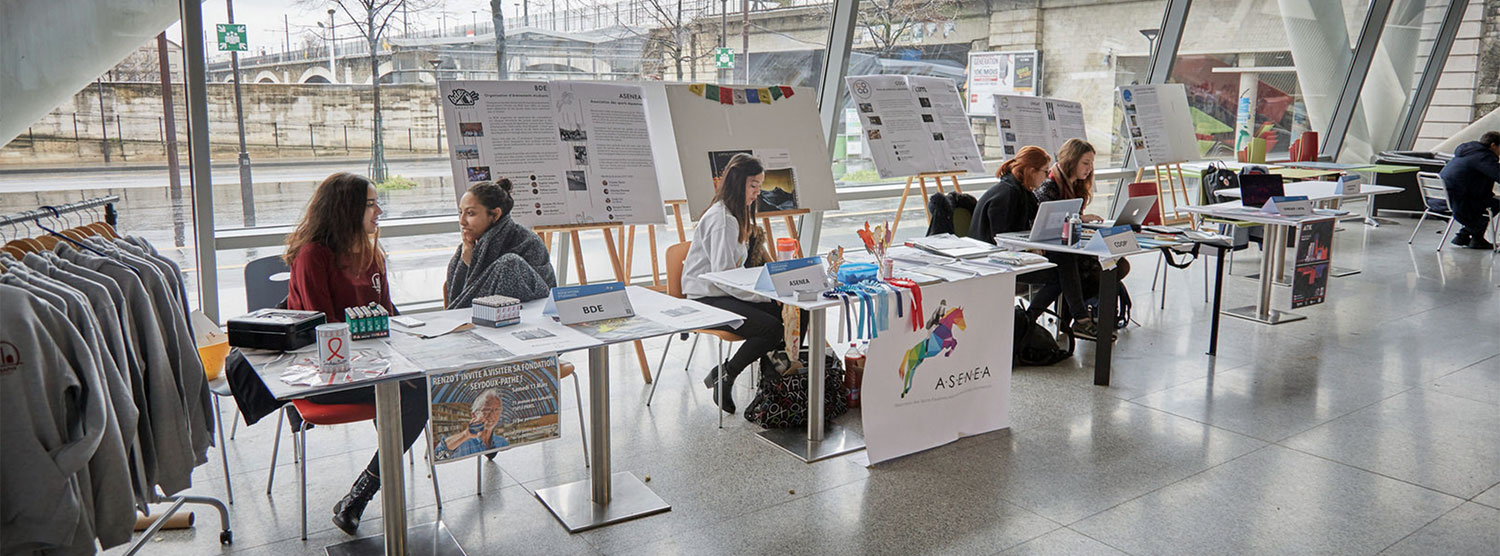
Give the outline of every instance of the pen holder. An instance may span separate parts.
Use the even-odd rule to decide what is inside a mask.
[[[877,260],[878,270],[880,279],[885,280],[889,279],[893,276],[894,259],[884,257]]]

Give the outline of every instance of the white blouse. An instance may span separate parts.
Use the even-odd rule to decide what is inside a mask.
[[[682,281],[683,294],[690,298],[733,296],[739,299],[752,302],[768,301],[766,297],[739,291],[726,291],[700,277],[704,274],[743,267],[747,256],[748,243],[738,241],[739,225],[737,218],[729,214],[721,203],[715,202],[700,219],[694,232],[693,241],[684,261]]]

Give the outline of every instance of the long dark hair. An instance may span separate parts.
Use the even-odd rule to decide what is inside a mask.
[[[1079,175],[1078,166],[1085,154],[1095,153],[1094,147],[1087,142],[1073,137],[1067,141],[1058,149],[1054,180],[1057,184],[1062,199],[1068,199],[1079,198],[1083,200],[1083,206],[1087,207],[1091,200],[1094,175],[1092,171],[1087,175]]]
[[[384,264],[384,254],[378,242],[378,234],[365,234],[364,217],[371,181],[361,176],[344,172],[331,175],[319,184],[307,206],[304,218],[287,238],[284,259],[289,266],[303,247],[310,243],[320,244],[332,251],[339,265],[346,269],[364,270],[373,263]]]
[[[746,203],[745,192],[746,182],[750,177],[764,173],[764,166],[759,159],[747,154],[741,153],[733,156],[724,169],[715,201],[722,203],[726,212],[737,219],[739,224],[738,241],[743,242],[748,240],[755,225],[754,221],[757,211],[756,203]]]
[[[469,188],[468,193],[472,194],[478,202],[488,210],[501,209],[503,216],[510,214],[514,204],[514,200],[511,194],[512,182],[507,178],[503,178],[497,182],[479,182]]]

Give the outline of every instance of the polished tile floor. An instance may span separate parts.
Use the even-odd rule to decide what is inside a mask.
[[[805,465],[754,436],[757,429],[736,416],[717,429],[714,410],[698,380],[711,362],[705,343],[689,364],[685,344],[673,345],[653,406],[643,406],[648,391],[626,350],[616,351],[612,374],[614,469],[634,472],[674,506],[671,512],[570,536],[531,494],[535,489],[585,478],[571,387],[565,383],[564,435],[559,441],[515,449],[477,466],[484,485],[477,492],[474,461],[439,467],[444,520],[470,554],[1424,554],[1500,554],[1500,264],[1495,254],[1451,248],[1435,254],[1437,224],[1428,223],[1413,247],[1405,243],[1414,221],[1398,218],[1377,229],[1349,223],[1337,237],[1334,262],[1365,272],[1331,281],[1327,304],[1299,310],[1308,320],[1272,327],[1226,318],[1218,358],[1205,357],[1208,322],[1201,267],[1172,271],[1166,293],[1151,291],[1153,258],[1141,257],[1126,282],[1135,298],[1135,321],[1118,343],[1112,386],[1091,385],[1092,344],[1083,344],[1076,357],[1052,368],[1020,368],[1013,374],[1012,428],[973,438],[870,468],[857,455]],[[309,540],[302,541],[290,442],[283,442],[275,486],[267,497],[266,482],[275,419],[241,429],[228,445],[235,543],[220,547],[214,512],[199,508],[197,530],[164,532],[148,544],[146,554],[322,554],[322,546],[348,538],[329,524],[329,510],[375,449],[370,425],[319,428],[310,432]],[[438,513],[420,454],[407,486],[413,524],[431,521]],[[194,493],[224,496],[223,469],[215,458],[197,470]],[[1243,278],[1226,279],[1226,307],[1252,303],[1256,283]],[[1237,255],[1236,274],[1256,270],[1255,249]],[[378,533],[381,514],[376,500],[360,532]],[[1277,306],[1289,304],[1289,291],[1276,288]],[[751,396],[744,379],[736,396],[742,403]],[[648,343],[655,362],[663,343]]]

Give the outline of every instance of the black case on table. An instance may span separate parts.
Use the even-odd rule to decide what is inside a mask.
[[[236,347],[289,351],[301,348],[314,343],[316,339],[315,328],[327,321],[324,313],[317,311],[304,311],[268,308],[255,311],[246,315],[230,319],[227,324],[227,329],[230,345]]]

